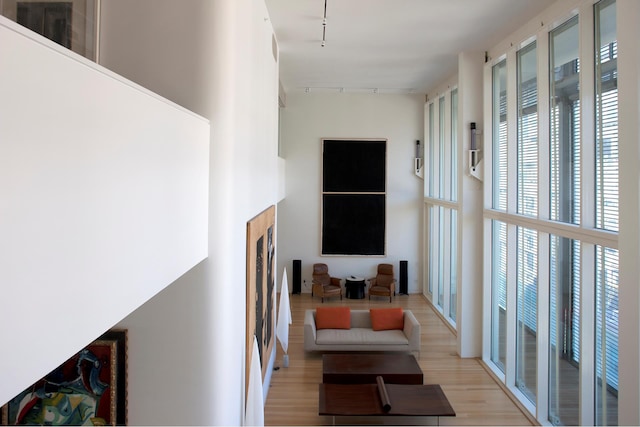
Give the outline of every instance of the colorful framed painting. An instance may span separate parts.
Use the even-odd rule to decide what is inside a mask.
[[[127,330],[113,330],[106,333],[57,368],[9,401],[2,409],[2,424],[7,425],[127,425]]]
[[[253,336],[255,335],[257,339],[262,371],[262,381],[265,376],[269,357],[272,351],[275,337],[275,311],[274,307],[275,295],[275,206],[272,205],[247,223],[247,279],[246,310],[246,366],[245,387],[248,387],[253,345]]]

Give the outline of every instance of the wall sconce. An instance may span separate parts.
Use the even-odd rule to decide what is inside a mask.
[[[423,178],[423,163],[422,152],[420,142],[420,140],[416,140],[415,152],[414,165],[414,171],[417,177]]]
[[[483,180],[483,176],[482,151],[478,149],[477,142],[477,136],[481,133],[476,128],[476,123],[471,121],[470,126],[470,138],[469,161],[469,174],[475,178],[481,181]]]

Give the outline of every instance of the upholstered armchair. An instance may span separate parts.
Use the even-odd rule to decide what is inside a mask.
[[[328,267],[325,263],[317,263],[313,265],[312,282],[312,297],[315,295],[321,297],[321,301],[324,302],[324,297],[339,296],[342,300],[342,292],[341,279],[329,276]]]
[[[369,291],[369,300],[373,294],[373,296],[388,296],[390,301],[391,302],[395,292],[396,281],[394,277],[393,266],[392,264],[378,264],[377,273],[376,277],[369,279],[370,288]]]

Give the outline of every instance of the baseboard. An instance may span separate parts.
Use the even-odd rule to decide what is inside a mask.
[[[456,338],[457,336],[457,331],[454,326],[450,323],[438,308],[423,294],[421,295],[423,299],[432,310],[442,321],[454,335]]]
[[[496,383],[505,393],[510,399],[529,421],[533,425],[539,426],[540,424],[533,414],[531,414],[525,406],[515,397],[511,391],[482,359],[478,358],[477,360],[482,367]]]

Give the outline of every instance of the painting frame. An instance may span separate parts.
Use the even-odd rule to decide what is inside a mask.
[[[322,173],[320,239],[320,256],[362,256],[381,257],[387,254],[387,232],[386,228],[387,212],[387,152],[388,140],[384,138],[353,139],[349,138],[322,138]]]
[[[275,224],[275,206],[272,205],[247,222],[247,261],[246,284],[246,352],[245,375],[245,397],[247,393],[253,348],[253,336],[257,337],[262,373],[262,382],[264,381],[270,356],[273,350],[275,338],[275,241],[276,237]]]
[[[99,38],[100,0],[0,0],[0,14],[13,21],[29,29],[94,62],[99,62]],[[46,15],[55,14],[55,8],[65,5],[70,8],[71,16],[61,24],[60,19],[46,18],[38,26],[32,18],[40,22],[43,12],[42,8],[46,8],[49,4],[54,10],[43,13]],[[60,32],[59,25],[65,25],[64,31]],[[63,40],[58,39],[57,35],[63,34]],[[25,14],[29,18],[25,21]],[[40,16],[35,18],[34,14]]]
[[[85,411],[91,412],[91,403],[96,404],[93,408],[95,417],[88,417],[84,420],[95,425],[127,425],[127,329],[114,329],[108,331],[44,377],[19,394],[2,407],[1,416],[2,425],[27,425],[26,419],[34,420],[39,417],[38,410],[44,413],[45,402],[54,402],[60,405],[72,402],[73,407],[72,414],[79,417]],[[83,394],[79,387],[88,385],[93,389]],[[99,402],[95,402],[96,390],[100,389]],[[63,425],[54,421],[50,425]],[[76,417],[74,424],[80,424]]]

